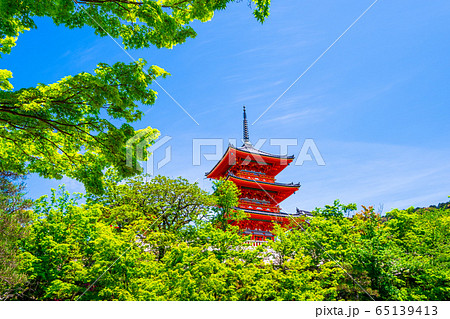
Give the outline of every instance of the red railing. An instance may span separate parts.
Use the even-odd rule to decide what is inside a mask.
[[[260,210],[270,212],[280,212],[280,208],[269,204],[252,203],[248,202],[241,201],[239,205],[239,207],[249,209],[256,210]]]

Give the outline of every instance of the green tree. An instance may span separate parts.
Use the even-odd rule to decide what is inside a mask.
[[[445,203],[435,207],[390,211],[385,218],[375,214],[372,207],[363,207],[362,211],[349,218],[344,218],[345,206],[334,205],[325,208],[334,213],[326,216],[318,214],[291,230],[275,227],[276,240],[264,246],[250,247],[245,244],[246,238],[240,234],[237,227],[229,227],[225,230],[198,215],[190,222],[176,223],[176,227],[162,228],[159,224],[142,237],[142,226],[152,225],[140,211],[139,202],[159,197],[143,196],[149,189],[158,194],[158,190],[135,178],[131,184],[109,184],[112,179],[106,183],[108,192],[96,203],[89,200],[87,205],[78,205],[75,198],[63,191],[57,196],[55,191],[50,199],[42,198],[35,203],[35,214],[27,236],[20,241],[20,269],[26,273],[28,282],[14,298],[33,300],[95,300],[372,300],[449,300],[449,255],[450,203]],[[170,187],[163,186],[180,183],[189,189],[181,180],[161,181],[161,188],[170,192]],[[121,219],[112,218],[111,210],[122,205]],[[204,193],[193,197],[180,197],[195,202],[195,197],[203,198]],[[133,200],[133,192],[137,200],[125,209],[125,203]],[[154,247],[164,246],[164,254]],[[122,220],[122,224],[113,224],[117,220]],[[174,201],[166,204],[173,208]]]
[[[28,231],[27,226],[30,219],[29,209],[31,205],[31,200],[25,198],[23,177],[14,173],[1,171],[0,174],[0,300],[4,300],[12,298],[21,293],[20,287],[26,280],[26,276],[18,270],[18,265],[19,261],[17,257],[19,253],[19,240],[27,236]]]
[[[341,276],[337,282],[335,299],[340,300],[371,300],[377,294],[372,289],[370,285],[371,279],[367,273],[367,271],[360,266],[360,256],[363,244],[361,236],[361,231],[358,229],[354,218],[346,217],[357,208],[356,204],[342,205],[339,200],[335,200],[333,205],[327,205],[323,208],[316,208],[313,212],[314,216],[309,222],[309,226],[305,227],[302,245],[306,255],[311,257],[314,265],[323,264],[335,265],[333,266],[342,269]]]
[[[107,183],[107,190],[104,195],[91,198],[90,202],[102,203],[103,207],[105,222],[112,225],[120,230],[131,229],[140,234],[141,240],[158,251],[158,258],[161,259],[172,242],[182,240],[183,234],[182,230],[187,226],[206,218],[214,202],[214,198],[200,188],[197,183],[191,184],[188,180],[181,178],[173,179],[163,176],[156,176],[152,178],[148,176],[138,176],[119,183],[112,177]]]
[[[344,271],[332,260],[327,256],[323,256],[323,251],[311,250],[311,247],[315,244],[313,236],[317,236],[317,233],[312,233],[306,222],[300,227],[287,230],[277,225],[274,230],[276,237],[275,241],[268,242],[268,246],[272,249],[270,256],[270,260],[276,274],[276,278],[279,283],[280,290],[279,295],[280,300],[335,300],[338,295],[338,285],[345,277]],[[319,257],[320,261],[316,258]]]
[[[425,208],[400,210],[395,209],[387,214],[386,231],[390,240],[395,246],[394,254],[395,265],[394,272],[397,279],[395,283],[396,291],[389,297],[395,300],[450,300],[450,245],[448,239],[450,235],[450,203],[445,203],[438,206]]]
[[[129,176],[140,171],[136,160],[146,160],[145,149],[155,140],[159,133],[156,129],[147,128],[137,132],[127,123],[117,128],[108,118],[122,119],[128,122],[133,122],[140,119],[142,112],[138,110],[137,102],[148,105],[153,103],[157,94],[148,88],[155,77],[167,74],[158,68],[152,67],[147,74],[143,69],[145,63],[140,61],[132,64],[117,63],[112,66],[101,64],[97,67],[94,74],[85,73],[66,77],[57,83],[49,85],[40,84],[35,88],[0,92],[0,154],[1,160],[0,169],[24,174],[37,173],[46,178],[61,178],[66,175],[84,183],[87,191],[97,193],[102,191],[101,177],[105,168],[112,166],[123,176]],[[134,136],[139,137],[131,145],[126,143]],[[140,149],[133,146],[137,143],[141,143]],[[129,149],[127,161],[127,145]],[[138,157],[143,149],[142,156]]]
[[[238,279],[233,268],[238,264],[243,267],[248,260],[253,258],[249,255],[253,252],[246,251],[243,244],[244,238],[236,232],[224,231],[215,227],[208,223],[200,223],[191,234],[195,234],[194,239],[186,241],[175,243],[160,262],[157,273],[141,287],[145,290],[144,295],[150,296],[151,300],[238,300],[236,293]]]
[[[139,176],[129,179],[122,183],[109,186],[107,193],[100,197],[100,202],[104,205],[106,221],[112,225],[117,226],[121,229],[133,225],[140,227],[142,229],[156,230],[162,232],[170,232],[177,233],[186,225],[201,219],[205,219],[214,200],[209,194],[201,189],[197,183],[192,184],[187,180],[180,177],[173,179],[159,175],[154,177],[144,176]]]
[[[221,179],[213,182],[213,195],[216,200],[214,211],[214,215],[212,219],[214,223],[218,225],[222,230],[226,230],[229,225],[228,220],[238,221],[246,218],[245,213],[240,210],[235,209],[238,205],[240,193],[239,189],[232,181]]]
[[[388,235],[385,220],[379,214],[375,213],[372,206],[368,207],[362,206],[362,211],[354,216],[352,220],[354,229],[359,235],[359,239],[354,251],[354,258],[352,262],[352,270],[355,276],[360,278],[369,277],[366,289],[370,291],[372,296],[379,300],[391,300],[392,296],[396,295],[396,284],[399,282],[395,275],[396,269],[395,263],[397,250],[397,247],[393,244]]]
[[[161,177],[145,183],[140,176],[126,183],[108,187],[109,192],[115,191],[115,195],[109,198],[110,192],[103,195],[103,203],[94,204],[90,198],[87,205],[77,205],[79,195],[71,196],[63,189],[58,193],[54,190],[50,199],[43,197],[36,201],[34,208],[35,214],[29,236],[22,241],[21,266],[28,276],[29,280],[24,293],[19,299],[36,300],[87,300],[216,300],[238,298],[230,292],[230,286],[235,277],[228,265],[257,260],[256,252],[247,250],[243,243],[245,239],[236,231],[224,231],[201,219],[206,205],[210,203],[212,197],[200,190],[196,184],[190,184],[184,179],[173,180]],[[172,223],[167,229],[168,224],[151,217],[158,213],[165,214]],[[186,209],[185,214],[175,217],[179,210]],[[110,213],[116,209],[121,212],[116,215]],[[143,227],[148,227],[148,231],[142,234]],[[191,204],[197,208],[192,210]],[[160,248],[164,249],[163,255]]]
[[[132,231],[117,232],[109,225],[102,222],[102,211],[100,205],[78,205],[77,200],[81,197],[76,194],[72,196],[62,188],[59,192],[53,191],[51,198],[42,197],[36,201],[34,208],[35,214],[29,236],[23,240],[21,247],[21,266],[28,276],[28,282],[20,299],[25,300],[95,300],[132,300],[130,293],[130,285],[133,278],[141,275],[142,268],[151,260],[153,256],[145,252],[145,247],[136,242],[136,233]]]
[[[347,204],[349,205],[341,204],[339,200],[335,200],[333,204],[334,205],[327,205],[326,204],[324,208],[317,208],[311,212],[315,215],[319,215],[325,217],[343,217],[347,215],[347,218],[351,212],[356,210],[357,209],[357,205],[353,203]]]
[[[138,105],[153,105],[157,94],[149,87],[157,76],[165,77],[168,73],[156,65],[144,70],[146,62],[141,60],[129,64],[116,63],[111,66],[101,62],[92,74],[84,72],[74,76],[69,76],[53,84],[39,84],[34,88],[23,88],[15,92],[11,83],[12,73],[8,70],[0,70],[0,155],[2,159],[0,170],[15,172],[19,174],[36,173],[46,178],[60,178],[64,175],[83,182],[88,192],[99,193],[103,192],[102,175],[105,168],[114,167],[122,178],[142,172],[137,160],[145,160],[147,156],[146,148],[158,137],[158,131],[149,127],[136,132],[130,124],[142,118]],[[37,28],[35,17],[50,17],[56,25],[72,28],[92,27],[97,35],[120,39],[126,49],[140,49],[153,45],[159,48],[170,48],[197,35],[190,25],[195,19],[204,22],[211,19],[215,11],[222,10],[233,0],[194,0],[190,1],[168,0],[157,1],[93,0],[24,1],[0,0],[0,54],[9,54],[20,34],[28,30]],[[268,16],[270,0],[255,0],[254,16],[261,22]],[[115,125],[111,119],[122,122],[121,126]]]

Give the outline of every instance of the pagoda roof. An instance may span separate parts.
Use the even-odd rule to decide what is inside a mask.
[[[263,163],[260,164],[264,165],[265,163],[277,165],[273,173],[275,175],[282,171],[283,169],[293,161],[294,157],[293,155],[289,156],[285,155],[277,155],[265,152],[257,149],[249,142],[245,142],[242,147],[236,147],[231,144],[230,143],[225,153],[221,159],[209,172],[205,174],[208,178],[216,178],[225,177],[229,168],[236,164],[236,158],[246,158],[252,159],[258,162],[258,158],[262,159]]]
[[[241,180],[247,182],[249,182],[259,184],[263,184],[268,186],[271,187],[275,186],[276,189],[280,189],[278,188],[281,187],[295,188],[296,190],[301,186],[300,183],[291,183],[269,182],[262,181],[236,176],[230,172],[227,176],[229,178]]]
[[[283,221],[289,220],[293,218],[300,218],[304,219],[305,217],[309,217],[302,214],[292,214],[284,212],[280,212],[276,213],[250,209],[237,207],[234,209],[237,209],[243,211],[248,214],[248,220],[257,220],[275,222]]]
[[[296,215],[302,216],[313,217],[313,215],[310,211],[302,210],[298,208],[296,208]]]
[[[287,198],[297,191],[300,187],[300,183],[295,184],[293,183],[286,184],[284,183],[259,181],[251,179],[239,177],[232,174],[228,174],[226,178],[232,181],[239,186],[243,187],[252,188],[257,190],[261,190],[269,194],[276,203],[280,203]],[[272,197],[268,192],[274,192],[278,194]]]
[[[248,235],[252,234],[255,235],[259,235],[269,237],[274,237],[274,233],[273,235],[271,232],[259,230],[246,229],[243,233],[244,235]]]
[[[245,142],[241,147],[237,148],[232,145],[229,146],[229,147],[237,149],[237,150],[249,153],[256,154],[263,156],[271,157],[275,158],[286,159],[294,159],[294,155],[289,155],[291,156],[285,155],[277,155],[262,151],[253,147],[253,145],[249,142]]]
[[[262,215],[276,217],[282,217],[286,218],[293,217],[298,217],[305,216],[305,215],[297,213],[291,214],[292,213],[280,212],[269,212],[265,211],[255,210],[244,208],[236,207],[235,209],[244,211],[244,212],[257,215]]]

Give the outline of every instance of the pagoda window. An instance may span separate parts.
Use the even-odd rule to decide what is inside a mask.
[[[241,172],[249,173],[257,175],[267,175],[263,172],[261,172],[250,170],[241,170]]]
[[[270,204],[270,202],[265,200],[259,200],[251,198],[242,198],[243,201],[255,203],[262,204]]]
[[[241,192],[241,198],[246,198],[255,200],[264,201],[268,203],[275,203],[276,205],[277,201],[275,199],[275,194],[271,195],[268,194],[263,191],[259,190],[259,191],[250,190],[242,187]]]
[[[241,171],[245,170],[255,172],[260,172],[265,173],[271,170],[272,166],[272,164],[264,163],[259,163],[255,161],[245,160],[244,161],[240,160],[239,160],[234,167],[235,170]]]

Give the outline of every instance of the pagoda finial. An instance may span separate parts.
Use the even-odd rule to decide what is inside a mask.
[[[250,142],[249,141],[249,137],[248,124],[247,119],[245,106],[243,106],[243,139],[244,143]]]

